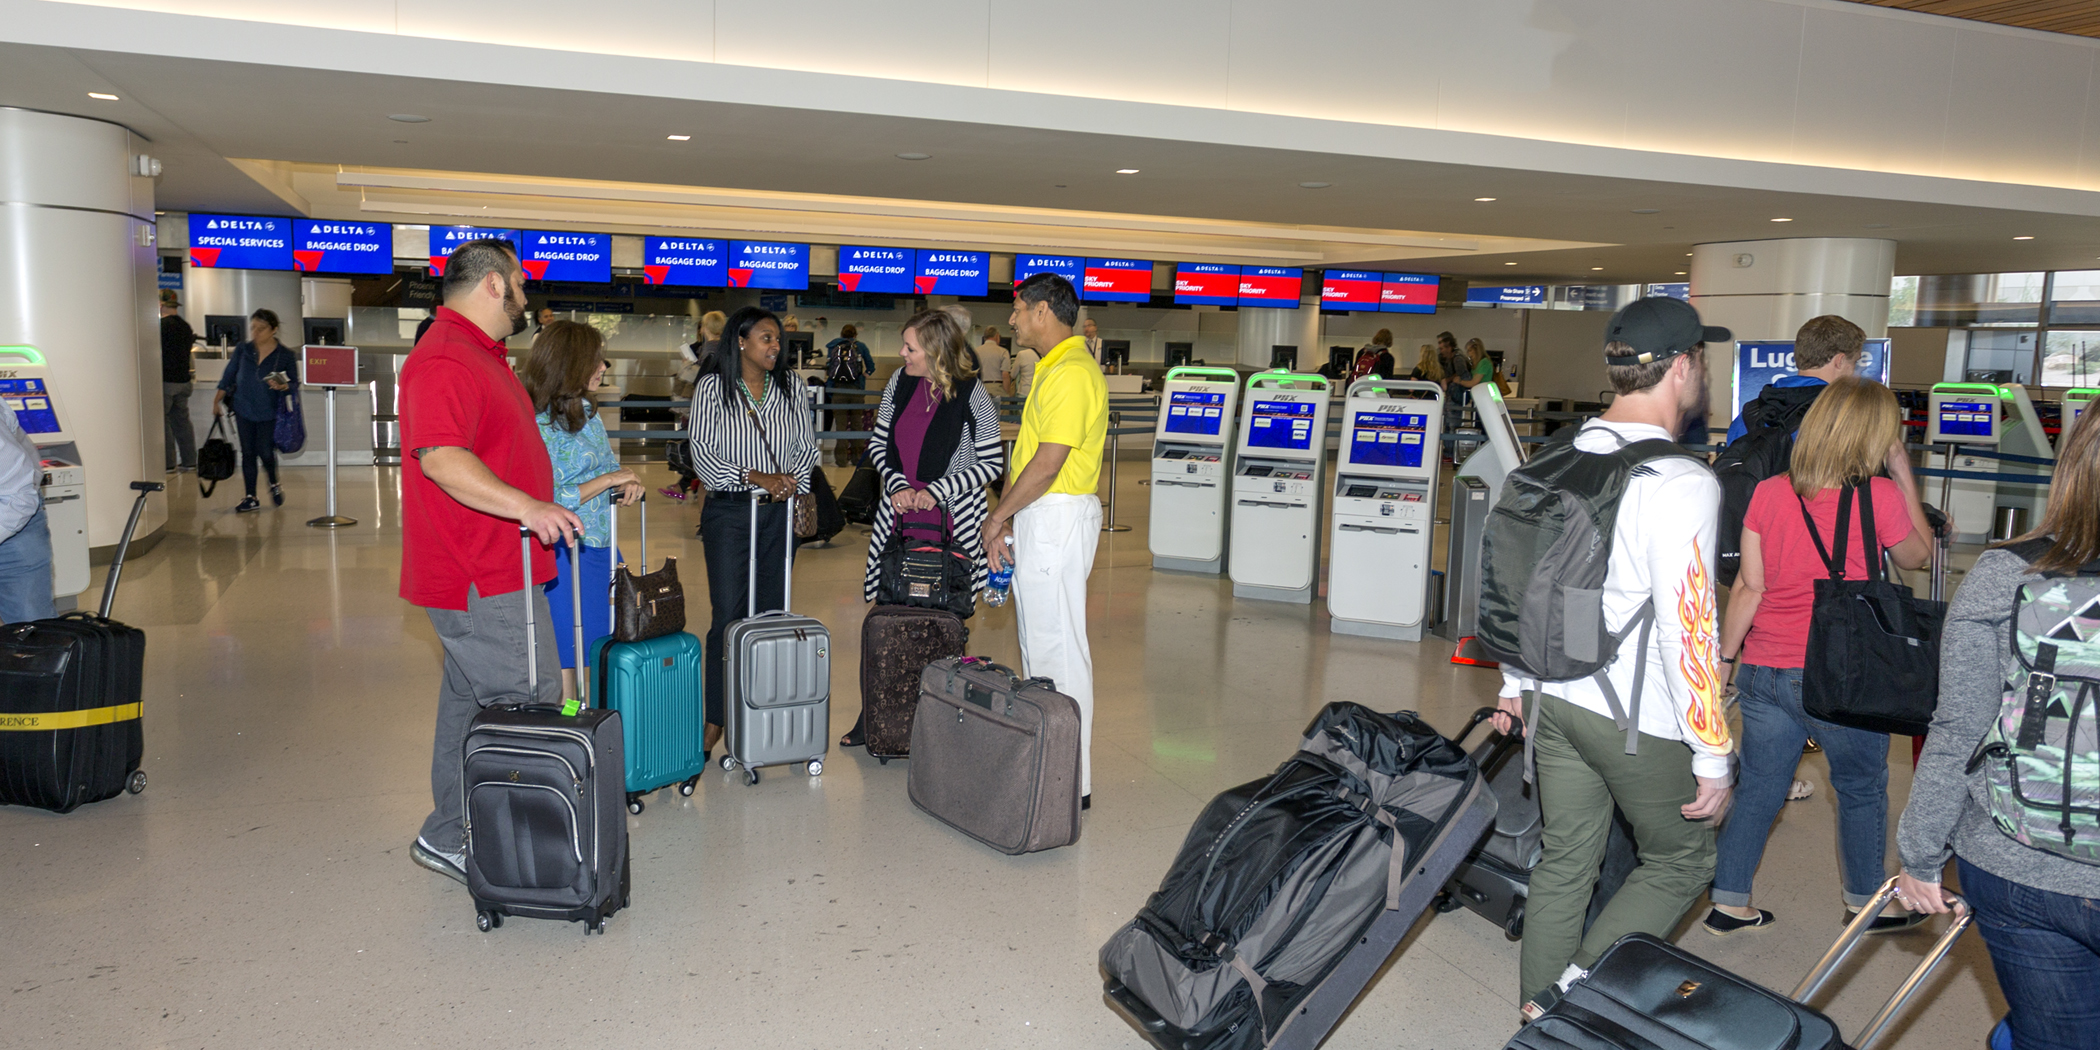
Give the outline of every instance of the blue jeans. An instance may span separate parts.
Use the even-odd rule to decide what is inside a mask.
[[[1958,859],[1960,889],[1975,911],[2001,990],[2009,1005],[2013,1045],[2019,1050],[2089,1050],[2100,1047],[2100,997],[2092,993],[2100,984],[2100,901],[2056,893],[2005,880]]]
[[[14,623],[55,617],[52,548],[45,508],[40,505],[37,510],[18,532],[0,543],[0,623]]]
[[[586,646],[611,633],[609,591],[614,554],[613,549],[583,546],[579,559],[583,570],[582,602],[583,638]],[[545,586],[561,668],[573,669],[579,666],[574,650],[573,602],[571,592],[575,574],[572,569],[566,544],[554,547],[558,578]]]
[[[1710,896],[1715,904],[1741,908],[1750,905],[1752,884],[1773,824],[1785,803],[1806,741],[1812,734],[1828,761],[1831,783],[1838,797],[1839,858],[1844,902],[1850,909],[1865,906],[1886,879],[1887,767],[1889,735],[1837,725],[1808,717],[1802,707],[1802,670],[1743,664],[1737,677],[1742,729],[1738,785],[1733,812],[1718,833],[1716,872]]]

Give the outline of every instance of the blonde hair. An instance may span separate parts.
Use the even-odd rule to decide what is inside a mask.
[[[1470,362],[1474,364],[1487,357],[1487,351],[1482,340],[1476,337],[1468,340],[1465,346],[1465,351]]]
[[[928,378],[943,399],[954,397],[957,380],[975,378],[976,370],[971,361],[964,328],[956,323],[953,317],[942,309],[921,310],[903,325],[902,334],[917,333],[920,347],[928,361]]]
[[[2100,557],[2100,421],[2100,411],[2089,409],[2081,413],[2069,433],[2061,437],[2046,506],[2039,527],[2009,542],[2016,543],[2042,538],[2051,538],[2054,544],[2031,564],[2041,574],[2071,574]]]
[[[1442,382],[1446,377],[1442,369],[1440,356],[1432,344],[1422,344],[1415,369],[1421,373],[1426,380],[1433,382]]]
[[[1794,491],[1803,498],[1813,498],[1823,490],[1864,483],[1880,472],[1887,460],[1890,447],[1901,437],[1902,421],[1895,394],[1880,383],[1849,376],[1831,383],[1820,393],[1800,424],[1793,448],[1789,475]]]
[[[721,311],[707,311],[700,319],[701,343],[719,339],[726,325],[726,315]]]

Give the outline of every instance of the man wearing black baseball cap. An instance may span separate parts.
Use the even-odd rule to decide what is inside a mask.
[[[1584,974],[1605,947],[1629,932],[1666,936],[1708,887],[1715,867],[1715,824],[1726,811],[1732,789],[1734,744],[1724,715],[1712,575],[1720,487],[1703,460],[1680,453],[1644,459],[1630,474],[1618,503],[1602,603],[1605,629],[1622,641],[1611,664],[1596,678],[1542,682],[1506,670],[1499,706],[1521,719],[1525,691],[1539,694],[1530,724],[1542,812],[1542,856],[1530,878],[1520,969],[1520,991],[1528,1019]],[[1586,424],[1573,440],[1580,452],[1608,453],[1644,440],[1670,441],[1707,399],[1706,343],[1730,340],[1727,329],[1703,325],[1691,305],[1655,296],[1624,307],[1609,322],[1603,354],[1616,399],[1602,417]],[[1585,934],[1582,923],[1598,880],[1614,806],[1631,822],[1640,862]],[[1652,625],[1635,630],[1652,611]]]

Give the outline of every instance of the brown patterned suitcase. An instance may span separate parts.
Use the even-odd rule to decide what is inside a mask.
[[[865,743],[870,753],[881,762],[910,756],[913,716],[918,704],[922,674],[928,665],[942,658],[963,656],[969,632],[957,615],[945,610],[896,605],[876,605],[865,617],[862,630],[860,679]]]

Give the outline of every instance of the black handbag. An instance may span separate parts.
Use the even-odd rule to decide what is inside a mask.
[[[1825,546],[1803,500],[1796,494],[1808,531],[1830,575],[1816,581],[1802,685],[1802,707],[1809,716],[1840,725],[1877,732],[1922,736],[1929,726],[1938,698],[1940,641],[1947,603],[1916,598],[1908,587],[1889,581],[1875,526],[1871,493],[1865,486],[1846,486],[1840,493],[1833,552]],[[1859,494],[1860,519],[1867,558],[1867,579],[1846,579],[1848,535],[1854,492]]]
[[[949,527],[898,522],[892,532],[878,562],[879,577],[876,601],[880,604],[904,605],[945,610],[965,619],[974,614],[974,557],[954,540]]]
[[[215,415],[205,441],[197,450],[197,472],[201,497],[210,498],[218,482],[231,478],[237,470],[237,451],[223,435],[223,415]]]

